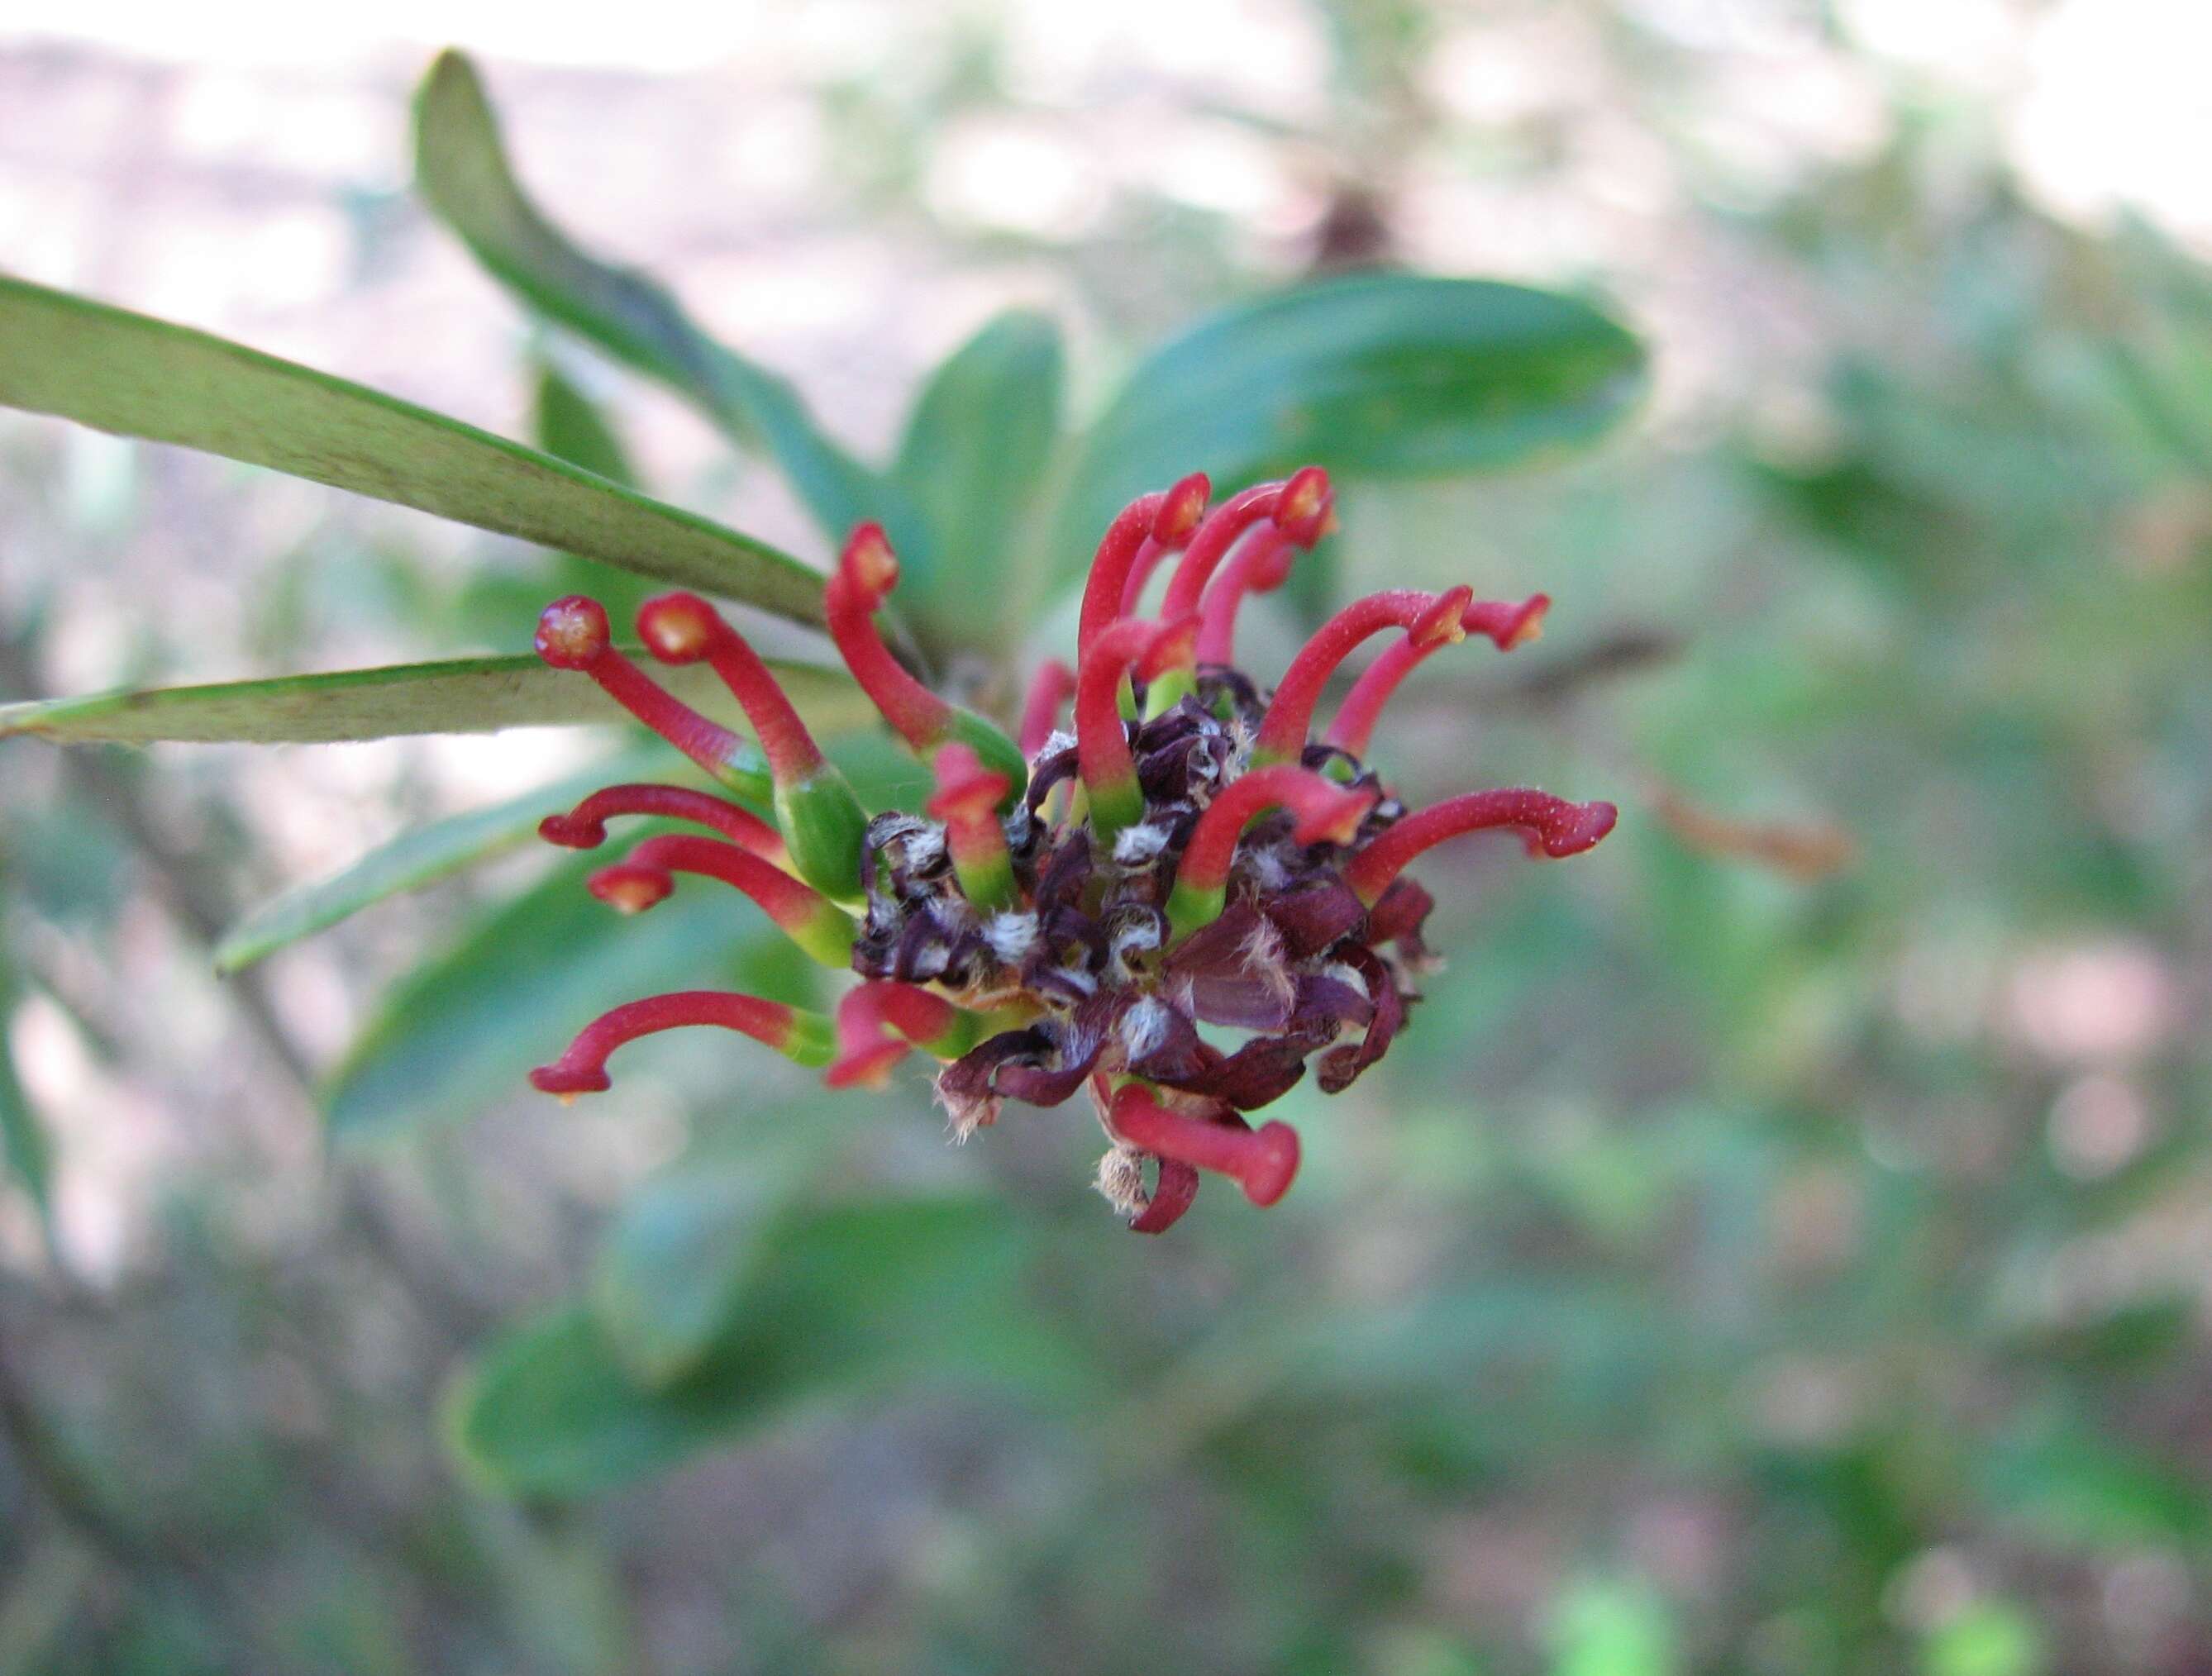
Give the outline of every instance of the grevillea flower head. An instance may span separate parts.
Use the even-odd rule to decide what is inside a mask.
[[[1206,509],[1211,485],[1199,474],[1133,502],[1106,531],[1084,595],[1075,665],[1042,664],[1013,738],[929,689],[896,659],[874,622],[898,583],[898,562],[880,528],[856,529],[824,589],[829,632],[859,684],[935,778],[922,808],[866,813],[750,646],[696,595],[672,593],[641,608],[638,637],[660,662],[710,664],[745,712],[759,748],[679,703],[612,645],[605,611],[580,597],[554,602],[541,618],[537,646],[549,665],[580,671],[738,795],[769,806],[774,822],[708,792],[652,784],[612,786],[541,825],[549,842],[590,849],[624,816],[683,821],[713,834],[651,836],[589,879],[593,893],[623,912],[659,910],[685,874],[737,888],[809,956],[859,978],[830,1016],[744,994],[690,991],[627,1003],[588,1025],[532,1084],[563,1097],[606,1089],[608,1056],[637,1036],[683,1025],[714,1024],[750,1035],[841,1087],[879,1087],[909,1054],[935,1061],[937,1094],[960,1139],[996,1120],[1008,1101],[1045,1108],[1086,1098],[1109,1140],[1097,1185],[1139,1232],[1161,1232],[1190,1206],[1203,1172],[1227,1175],[1259,1206],[1281,1199],[1299,1169],[1299,1136],[1285,1122],[1247,1120],[1306,1077],[1337,1093],[1382,1057],[1406,1021],[1431,956],[1422,934],[1433,900],[1404,870],[1432,846],[1474,831],[1511,830],[1534,857],[1561,858],[1590,848],[1613,828],[1615,807],[1516,788],[1475,792],[1408,812],[1366,759],[1385,703],[1418,662],[1474,635],[1506,651],[1534,637],[1549,600],[1478,602],[1469,589],[1386,591],[1352,603],[1316,633],[1268,692],[1234,665],[1235,621],[1244,598],[1281,586],[1297,556],[1334,525],[1328,477],[1310,467]],[[1316,712],[1346,657],[1374,639],[1382,645],[1317,743]],[[1158,616],[1140,609],[1152,572],[1174,561]]]

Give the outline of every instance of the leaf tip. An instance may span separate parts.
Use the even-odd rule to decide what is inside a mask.
[[[426,98],[451,90],[460,92],[481,88],[481,79],[471,59],[459,47],[447,46],[438,52],[421,80],[421,96]]]

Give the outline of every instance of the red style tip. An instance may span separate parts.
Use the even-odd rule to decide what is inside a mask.
[[[1285,484],[1275,481],[1249,487],[1209,512],[1192,537],[1171,580],[1162,606],[1164,616],[1176,617],[1199,610],[1206,586],[1218,565],[1248,529],[1272,517]]]
[[[825,897],[801,881],[771,866],[734,845],[688,835],[668,835],[646,838],[618,867],[601,870],[603,875],[626,868],[664,875],[684,872],[720,880],[754,899],[776,921],[789,927],[830,908]]]
[[[731,731],[705,718],[656,685],[641,670],[611,645],[609,620],[602,605],[586,597],[572,594],[550,603],[541,614],[534,643],[540,658],[551,668],[584,672],[621,707],[717,779],[733,786],[750,788],[761,779],[751,747]]]
[[[706,600],[695,593],[682,591],[656,597],[641,604],[635,622],[640,638],[658,660],[679,666],[706,659],[743,710],[758,738],[779,786],[787,787],[818,772],[823,762],[817,746],[775,677],[748,643]]]
[[[1344,607],[1306,642],[1287,668],[1260,724],[1253,759],[1260,762],[1296,762],[1302,756],[1315,708],[1331,676],[1351,652],[1370,637],[1394,628],[1416,634],[1446,635],[1459,632],[1455,617],[1471,597],[1471,591],[1458,587],[1441,596],[1413,590],[1389,590],[1366,596]]]
[[[1300,1144],[1296,1132],[1285,1123],[1271,1120],[1255,1132],[1226,1110],[1212,1118],[1194,1117],[1163,1108],[1142,1085],[1130,1083],[1115,1093],[1109,1112],[1109,1125],[1127,1143],[1158,1157],[1231,1176],[1253,1204],[1264,1209],[1279,1201],[1294,1180],[1300,1163]]]
[[[594,871],[586,883],[591,895],[627,916],[647,911],[665,899],[673,890],[673,878],[665,869],[625,861]]]
[[[1301,1163],[1302,1150],[1298,1134],[1291,1126],[1279,1120],[1269,1120],[1254,1133],[1251,1161],[1239,1181],[1250,1202],[1263,1209],[1279,1202],[1291,1184]]]
[[[1206,587],[1214,571],[1247,530],[1266,520],[1297,546],[1309,546],[1325,531],[1332,515],[1333,498],[1325,471],[1309,466],[1285,481],[1257,485],[1233,496],[1208,515],[1194,534],[1170,584],[1163,608],[1164,616],[1177,616],[1199,610]]]
[[[1462,620],[1468,632],[1486,635],[1500,651],[1510,651],[1540,638],[1545,618],[1552,603],[1548,596],[1539,592],[1517,605],[1504,602],[1481,602],[1470,605]]]
[[[581,1093],[606,1091],[611,1085],[611,1079],[602,1066],[558,1062],[532,1069],[527,1075],[531,1086],[540,1092],[568,1098]]]
[[[1472,604],[1473,588],[1462,585],[1446,591],[1415,621],[1408,633],[1408,641],[1417,652],[1425,653],[1465,641],[1468,631],[1462,621],[1464,610]]]
[[[1412,637],[1386,648],[1356,680],[1325,736],[1328,744],[1358,757],[1364,757],[1382,711],[1406,677],[1436,647],[1419,645]],[[1503,652],[1538,639],[1550,599],[1539,593],[1521,603],[1482,601],[1468,604],[1460,620],[1466,634],[1486,635]]]
[[[1614,829],[1618,819],[1618,807],[1609,801],[1597,800],[1580,805],[1568,805],[1574,813],[1543,831],[1539,841],[1543,853],[1551,859],[1563,859],[1587,851],[1603,840]]]
[[[866,522],[854,529],[824,590],[824,604],[830,634],[855,680],[896,732],[916,751],[925,751],[945,738],[957,721],[951,706],[917,680],[891,654],[873,622],[873,614],[896,585],[899,567],[880,525]]]
[[[840,559],[840,571],[872,610],[879,606],[897,586],[900,577],[900,566],[882,525],[872,521],[857,525],[848,538]]]
[[[1211,484],[1203,472],[1182,479],[1162,496],[1146,497],[1130,508],[1133,513],[1157,498],[1159,506],[1147,536],[1127,560],[1118,599],[1118,616],[1137,615],[1149,580],[1163,559],[1185,549],[1205,513]],[[1095,577],[1103,607],[1115,567],[1123,564],[1117,543],[1103,543],[1099,557],[1105,562],[1103,574]],[[1085,623],[1091,622],[1091,590],[1086,590]]]
[[[1327,471],[1318,466],[1310,466],[1297,471],[1285,482],[1273,514],[1275,525],[1296,547],[1310,548],[1327,532],[1333,524],[1334,493]]]
[[[546,664],[559,670],[587,670],[606,653],[611,643],[611,627],[605,610],[599,602],[583,595],[571,595],[555,600],[543,610],[534,639],[535,650]]]
[[[696,593],[679,592],[648,598],[639,609],[635,623],[641,640],[658,660],[671,665],[688,665],[706,658],[726,627],[713,607]]]
[[[823,964],[840,969],[849,962],[854,922],[828,899],[803,881],[733,844],[686,834],[648,837],[622,863],[593,874],[588,883],[594,894],[629,912],[658,902],[673,887],[670,876],[679,872],[718,880],[744,894],[800,947]]]
[[[1180,480],[1166,492],[1151,528],[1150,537],[1164,553],[1179,550],[1186,545],[1204,516],[1211,494],[1211,483],[1206,473],[1197,471]]]

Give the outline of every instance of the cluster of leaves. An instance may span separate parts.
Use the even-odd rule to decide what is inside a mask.
[[[902,556],[901,604],[922,659],[940,666],[964,654],[999,662],[1080,570],[1099,528],[1131,495],[1197,468],[1230,483],[1310,460],[1347,479],[1432,477],[1506,465],[1595,437],[1618,417],[1639,389],[1643,352],[1630,334],[1583,302],[1518,286],[1397,273],[1297,286],[1206,319],[1132,368],[1121,395],[1078,437],[1062,441],[1061,346],[1049,319],[1018,310],[991,319],[926,380],[889,467],[864,464],[821,428],[788,381],[711,339],[654,282],[587,256],[543,216],[518,185],[473,68],[451,53],[434,64],[417,96],[417,165],[424,197],[500,281],[544,319],[684,397],[738,446],[771,459],[832,544],[865,519],[883,524]],[[0,279],[0,325],[17,348],[0,372],[0,403],[131,435],[205,450],[529,540],[576,556],[562,580],[625,598],[641,577],[704,590],[805,626],[819,624],[819,574],[769,545],[629,489],[622,449],[574,385],[550,370],[540,392],[541,452],[235,344],[18,281]],[[21,705],[0,713],[0,733],[78,742],[313,742],[605,719],[600,701],[525,654]],[[423,882],[526,828],[531,804],[497,818],[473,815],[257,919],[225,945],[224,965],[254,958],[393,890]],[[777,670],[817,735],[831,739],[864,728],[873,712],[841,673],[786,662]],[[707,681],[682,695],[715,708]]]
[[[1133,367],[1119,396],[1078,435],[1063,436],[1061,343],[1051,320],[1022,311],[994,318],[927,379],[889,465],[865,463],[825,432],[787,380],[708,337],[663,288],[581,252],[522,192],[473,68],[448,53],[420,88],[415,134],[422,197],[499,280],[541,318],[692,404],[737,446],[772,461],[830,543],[866,519],[887,528],[902,554],[901,610],[925,665],[995,660],[1002,700],[1030,622],[1079,577],[1097,532],[1122,501],[1199,467],[1226,484],[1305,461],[1346,480],[1437,477],[1510,464],[1593,438],[1620,415],[1639,389],[1643,352],[1628,331],[1574,298],[1500,283],[1384,272],[1299,285],[1210,316]],[[514,1337],[459,1398],[463,1448],[515,1489],[575,1491],[660,1462],[757,1418],[756,1390],[865,1389],[872,1369],[914,1362],[987,1374],[994,1360],[945,1329],[947,1297],[1012,1275],[1005,1227],[970,1206],[772,1204],[750,1166],[660,1184],[626,1207],[610,1236],[598,1301]],[[820,622],[817,574],[787,553],[631,488],[620,444],[574,384],[550,370],[539,394],[541,451],[204,334],[15,280],[0,279],[0,403],[219,454],[534,542],[563,554],[559,581],[622,599],[641,577],[702,589],[807,628]],[[387,1133],[481,1104],[610,993],[711,981],[762,950],[741,914],[690,909],[616,938],[571,866],[557,868],[408,978],[330,1079],[325,1104],[341,1134]],[[0,711],[0,732],[77,743],[330,741],[605,719],[598,693],[524,654],[25,703]],[[617,765],[419,830],[249,915],[220,941],[217,966],[234,972],[369,905],[517,846],[581,784],[630,777]],[[840,742],[862,785],[889,803],[906,773],[865,734],[874,712],[842,672],[800,659],[776,671],[818,738]],[[896,1248],[912,1307],[856,1282]],[[1008,1308],[992,1331],[1036,1351],[1030,1311]],[[797,1330],[814,1374],[785,1380],[781,1339]],[[721,710],[704,682],[678,683],[683,695]],[[35,1162],[35,1133],[22,1117],[22,1157]]]
[[[517,1526],[428,1488],[384,1567],[329,1561],[313,1647],[326,1664],[404,1668],[403,1606],[495,1623],[532,1668],[679,1667],[1219,1668],[1653,1676],[1693,1669],[1984,1676],[2202,1667],[2209,1567],[2200,1227],[2212,1063],[2181,1000],[2119,1044],[2039,1040],[2019,1028],[2016,989],[2051,956],[2108,950],[2202,994],[2212,701],[2201,627],[2212,606],[2212,334],[2202,275],[2163,251],[2063,235],[1990,185],[1899,198],[1910,153],[1781,209],[1763,231],[1796,279],[1874,323],[1832,356],[1818,447],[1745,424],[1528,483],[1394,488],[1341,555],[1346,586],[1455,580],[1467,529],[1517,555],[1516,579],[1679,640],[1665,666],[1559,707],[1555,687],[1437,681],[1429,732],[1408,731],[1409,791],[1427,750],[1526,762],[1650,785],[1642,812],[1575,881],[1449,892],[1437,940],[1464,949],[1382,1078],[1302,1120],[1319,1154],[1296,1205],[1207,1224],[1142,1258],[1075,1206],[1056,1141],[1031,1126],[949,1157],[922,1111],[854,1110],[749,1074],[777,1126],[715,1123],[728,1084],[672,1054],[666,1086],[701,1116],[684,1154],[617,1209],[574,1294],[500,1335],[469,1365],[448,1417],[477,1481],[572,1516]],[[684,970],[641,923],[613,939],[562,869],[401,984],[331,1090],[343,1129],[438,1140],[422,1117],[481,1102],[596,1004]],[[537,802],[425,836],[286,911],[305,926],[520,841]],[[278,1429],[215,1450],[229,1554],[276,1548],[298,1442]],[[1106,420],[1059,448],[1005,538],[1022,574],[1071,556],[1048,538]],[[1778,876],[1745,860],[1803,854],[1697,810],[1845,819],[1856,864]],[[2141,1144],[2085,1161],[2060,1142],[2083,1084],[2136,1101]],[[86,710],[87,726],[172,738],[210,695]],[[863,736],[840,746],[859,783],[887,790],[908,768]],[[709,1611],[745,1629],[702,1656],[668,1628]],[[969,645],[957,608],[913,632],[939,659]],[[541,440],[596,429],[550,384]],[[1869,291],[1901,246],[1918,252],[1907,286]],[[177,1528],[207,1529],[210,1503],[171,1497]],[[762,959],[733,915],[722,967]],[[720,1468],[697,1452],[738,1438],[759,1446]],[[203,1336],[221,1308],[188,1298],[178,1311]],[[1107,416],[1163,376],[1140,369]]]

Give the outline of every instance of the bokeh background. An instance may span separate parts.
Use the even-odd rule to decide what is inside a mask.
[[[528,180],[592,245],[655,269],[714,330],[800,381],[840,434],[880,452],[925,368],[1009,301],[1047,308],[1070,333],[1077,408],[1194,312],[1318,267],[1392,261],[1598,294],[1650,341],[1654,387],[1635,419],[1593,453],[1504,477],[1346,494],[1341,586],[1455,582],[1558,601],[1540,647],[1426,671],[1389,736],[1412,801],[1491,780],[1619,800],[1619,833],[1571,866],[1446,851],[1424,864],[1452,963],[1381,1071],[1336,1101],[1292,1097],[1309,1162],[1290,1199],[1262,1215],[1218,1188],[1164,1241],[1129,1239],[1084,1186],[1097,1138],[1073,1108],[1009,1118],[956,1152],[916,1080],[884,1101],[830,1102],[737,1044],[642,1048],[617,1095],[562,1112],[514,1082],[620,985],[545,983],[532,962],[609,958],[483,927],[549,866],[520,852],[217,981],[208,950],[240,910],[435,816],[495,803],[605,752],[573,732],[279,750],[0,748],[1,994],[14,1187],[0,1187],[0,1671],[1371,1672],[1385,1676],[2212,1672],[2212,197],[2203,18],[2159,0],[1537,0],[675,7],[161,8],[18,0],[0,46],[0,267],[236,337],[522,435],[544,344],[409,194],[405,97],[438,45],[477,51]],[[532,1313],[592,1287],[625,1215],[702,1182],[972,1195],[1018,1260],[1030,1368],[1006,1390],[933,1363],[774,1390],[681,1464],[580,1495],[514,1494],[448,1448],[441,1394]],[[522,647],[550,562],[536,552],[260,471],[0,414],[0,697]],[[789,497],[672,400],[570,357],[661,494],[812,552]],[[416,1010],[447,1049],[367,1137],[330,1138],[314,1091],[364,1028]],[[853,1254],[792,1340],[861,1330],[908,1255]]]

